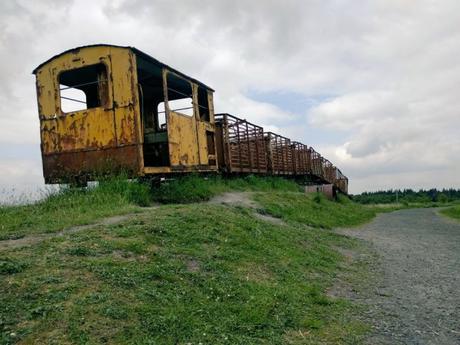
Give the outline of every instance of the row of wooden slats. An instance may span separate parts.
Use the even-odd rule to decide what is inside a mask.
[[[222,151],[224,155],[225,168],[229,172],[240,172],[263,173],[267,173],[267,156],[263,128],[247,121],[228,114],[218,114],[216,117],[216,125],[220,127],[220,131],[222,134]]]
[[[348,179],[329,161],[312,148],[299,142],[293,142],[289,139],[272,132],[264,132],[263,128],[229,114],[215,114],[219,162],[224,171],[231,173],[237,172],[242,173],[270,173],[276,175],[313,175],[319,179],[335,185],[343,192],[347,194],[348,186]]]

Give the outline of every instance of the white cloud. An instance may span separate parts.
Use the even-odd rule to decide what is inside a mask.
[[[17,143],[39,144],[37,112],[32,68],[51,56],[72,47],[95,43],[109,43],[135,46],[188,74],[216,88],[216,111],[234,113],[286,135],[292,135],[320,149],[348,175],[352,193],[384,184],[389,187],[405,184],[415,187],[450,185],[460,188],[460,164],[458,130],[460,126],[458,86],[460,82],[460,66],[457,61],[460,51],[460,2],[453,0],[438,1],[422,0],[417,2],[385,0],[364,2],[325,1],[210,1],[128,1],[44,1],[20,0],[0,3],[0,143],[13,149]],[[314,99],[319,95],[331,95],[326,98],[319,97],[311,110],[306,103],[304,112],[296,114],[269,103],[250,99],[247,91],[293,93]],[[341,144],[320,147],[302,132],[306,125],[341,136],[348,134]],[[5,184],[13,180],[0,163],[0,181]],[[39,164],[34,150],[30,164]]]

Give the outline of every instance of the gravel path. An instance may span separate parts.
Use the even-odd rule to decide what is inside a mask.
[[[378,277],[377,286],[357,298],[369,305],[369,313],[364,317],[373,324],[373,335],[367,340],[369,344],[424,344],[460,345],[460,224],[437,214],[436,209],[410,209],[380,215],[371,223],[357,229],[349,229],[340,231],[347,235],[359,238],[371,244],[380,257],[380,263],[374,268]]]

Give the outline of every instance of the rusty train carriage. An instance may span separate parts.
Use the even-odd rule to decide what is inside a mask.
[[[268,166],[267,163],[267,155],[265,142],[263,128],[229,114],[216,114],[216,142],[218,155],[219,159],[218,163],[221,170],[228,173],[267,173]]]
[[[35,69],[39,117],[40,121],[43,168],[46,183],[65,183],[75,179],[88,179],[97,175],[122,170],[134,177],[189,172],[206,172],[249,173],[299,176],[312,175],[315,180],[330,183],[346,194],[348,189],[348,180],[339,170],[312,148],[271,132],[264,132],[263,128],[229,114],[214,115],[213,96],[214,90],[197,80],[189,77],[135,48],[109,45],[93,45],[68,50],[47,60]]]
[[[214,130],[213,90],[199,81],[192,79],[134,48],[103,45],[96,45],[73,49],[53,57],[36,68],[33,72],[36,76],[37,95],[41,129],[42,154],[45,179],[47,183],[66,181],[69,176],[88,175],[121,169],[128,171],[134,176],[181,171],[217,171],[217,159],[215,155]],[[67,101],[81,107],[68,106]],[[69,91],[75,92],[69,97]]]

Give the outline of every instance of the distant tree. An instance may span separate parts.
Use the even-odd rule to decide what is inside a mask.
[[[384,191],[366,192],[352,196],[353,200],[359,203],[366,204],[379,204],[394,203],[396,200],[396,191],[398,194],[398,200],[402,203],[411,203],[450,202],[460,200],[460,189],[454,189],[452,188],[440,190],[433,188],[428,190],[420,189],[418,192],[411,189],[395,190],[392,189]]]

